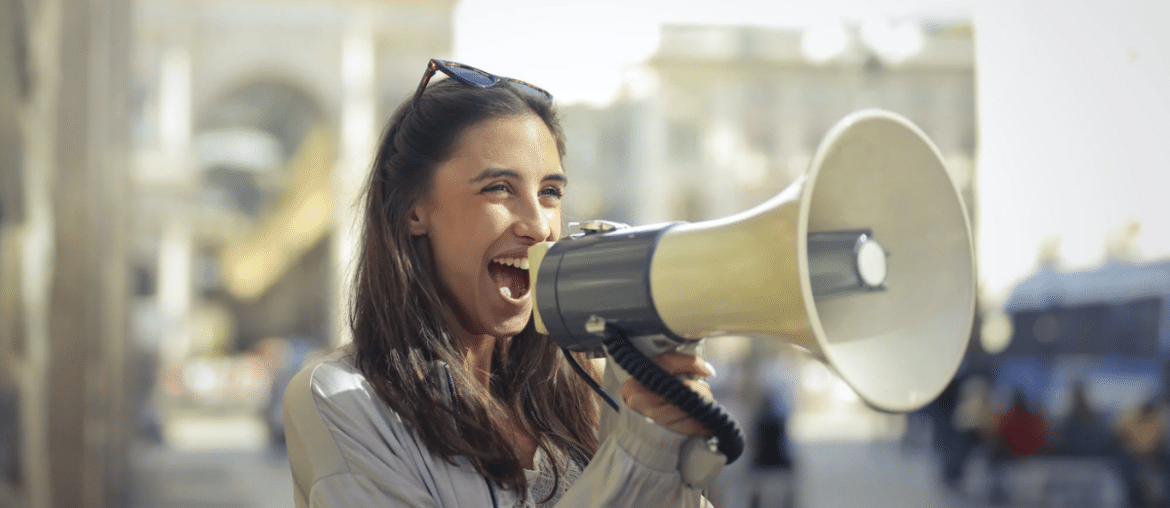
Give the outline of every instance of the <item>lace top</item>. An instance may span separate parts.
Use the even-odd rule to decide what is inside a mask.
[[[515,491],[508,489],[497,489],[498,503],[499,508],[552,508],[581,474],[581,467],[574,461],[568,459],[562,452],[556,451],[556,459],[564,466],[567,462],[566,474],[560,478],[559,482],[554,482],[554,468],[552,460],[542,449],[538,448],[534,457],[535,470],[524,470],[529,489],[528,494],[524,500]]]

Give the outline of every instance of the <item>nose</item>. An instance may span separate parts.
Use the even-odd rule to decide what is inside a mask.
[[[526,199],[520,204],[514,228],[517,235],[529,239],[536,243],[553,240],[555,223],[559,220],[555,210],[542,206],[537,199]]]

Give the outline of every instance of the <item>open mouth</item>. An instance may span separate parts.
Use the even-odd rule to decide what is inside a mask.
[[[529,262],[527,258],[498,258],[492,260],[488,266],[489,274],[504,297],[510,299],[518,299],[524,297],[529,292]]]

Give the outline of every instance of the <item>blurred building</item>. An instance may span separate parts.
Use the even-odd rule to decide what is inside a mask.
[[[416,85],[428,57],[450,55],[454,1],[341,1],[100,0],[80,3],[55,0],[6,0],[0,3],[0,340],[0,507],[118,506],[131,484],[130,449],[141,433],[172,440],[174,416],[241,412],[258,422],[275,379],[273,351],[295,350],[274,345],[273,339],[319,349],[343,342],[344,289],[356,200],[384,117]]]
[[[417,82],[428,57],[450,53],[453,2],[321,2],[308,0],[284,2],[142,1],[135,12],[134,135],[136,202],[134,261],[140,281],[138,294],[158,303],[162,319],[192,319],[162,349],[177,357],[193,352],[246,350],[268,336],[304,336],[326,347],[338,342],[343,268],[357,194],[368,169],[382,120]]]
[[[1124,258],[1111,260],[1093,269],[1067,270],[1052,262],[1041,263],[1036,272],[1014,287],[997,318],[1003,325],[984,341],[985,354],[976,367],[998,384],[1001,399],[1012,390],[1022,391],[1053,418],[1063,417],[1069,408],[1069,394],[1073,385],[1083,385],[1096,409],[1111,418],[1151,400],[1165,400],[1170,393],[1167,389],[1167,352],[1170,348],[1170,261],[1139,262]]]
[[[0,506],[99,506],[119,493],[127,478],[126,448],[130,438],[129,425],[127,313],[128,271],[125,261],[128,232],[128,113],[121,105],[128,104],[130,3],[118,0],[69,3],[51,0],[0,1],[0,230],[0,445]]]
[[[729,215],[762,203],[806,171],[820,140],[836,122],[855,110],[874,107],[898,112],[918,125],[938,146],[970,209],[974,205],[973,172],[976,147],[973,37],[969,20],[952,20],[883,27],[902,35],[882,39],[882,27],[844,24],[805,30],[759,27],[663,26],[659,50],[642,69],[631,69],[624,98],[606,109],[572,106],[565,112],[570,147],[566,169],[588,173],[585,194],[602,200],[574,213],[606,215],[615,219],[641,223],[669,220],[702,220]],[[573,195],[582,191],[575,177]]]
[[[327,349],[347,340],[346,293],[360,189],[369,170],[382,122],[417,83],[429,57],[449,55],[452,43],[452,14],[456,1],[329,2],[307,1],[266,2],[188,1],[142,1],[135,12],[134,141],[136,188],[133,261],[138,280],[137,307],[143,327],[139,338],[146,349],[158,352],[162,384],[163,438],[199,447],[202,440],[192,426],[176,426],[175,420],[206,422],[210,411],[220,426],[229,415],[266,410],[251,390],[242,390],[259,364],[263,381],[254,387],[261,393],[279,393],[281,362],[298,361],[294,353],[271,359],[272,352]],[[232,426],[237,436],[262,434],[257,421],[247,419]],[[261,348],[271,357],[258,362]],[[279,418],[279,407],[266,409]]]

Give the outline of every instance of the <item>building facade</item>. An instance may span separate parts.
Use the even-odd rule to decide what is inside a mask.
[[[821,140],[835,123],[856,110],[881,107],[906,117],[920,127],[938,147],[969,208],[974,205],[973,181],[976,147],[973,35],[968,21],[923,22],[921,42],[915,53],[892,61],[862,42],[859,26],[841,27],[849,38],[838,54],[821,61],[812,61],[806,49],[807,31],[780,28],[704,26],[663,26],[659,50],[631,80],[630,90],[614,105],[604,109],[575,106],[566,109],[571,149],[567,166],[590,174],[587,194],[604,198],[580,213],[609,213],[616,219],[642,223],[670,220],[703,220],[731,215],[765,201],[806,171]]]
[[[123,506],[133,477],[129,466],[131,443],[161,423],[144,411],[160,390],[177,400],[248,398],[247,382],[214,393],[186,369],[197,359],[206,372],[244,372],[257,361],[235,361],[272,338],[295,338],[321,349],[345,340],[341,319],[356,197],[369,166],[383,119],[414,87],[429,56],[450,56],[454,0],[342,1],[104,0],[78,3],[55,0],[7,0],[0,6],[0,253],[0,507]]]

